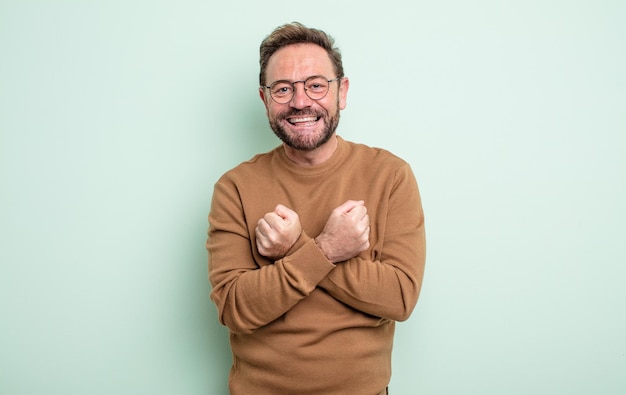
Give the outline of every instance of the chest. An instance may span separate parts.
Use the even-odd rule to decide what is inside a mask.
[[[281,204],[298,213],[303,230],[310,235],[316,235],[321,232],[332,210],[348,200],[364,200],[370,217],[384,217],[385,203],[391,190],[386,180],[375,177],[359,177],[347,173],[343,174],[334,174],[328,177],[319,177],[311,178],[294,176],[270,178],[252,188],[241,188],[242,201],[246,202],[244,209],[249,229],[253,231],[259,219],[269,212],[273,211],[277,204]]]

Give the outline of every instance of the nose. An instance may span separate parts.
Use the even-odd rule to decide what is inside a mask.
[[[310,106],[313,100],[306,94],[304,81],[298,81],[294,83],[294,93],[291,101],[290,102],[290,106],[294,108],[299,109],[305,108]],[[300,87],[299,83],[303,83]]]

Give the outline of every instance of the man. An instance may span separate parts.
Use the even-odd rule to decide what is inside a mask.
[[[391,355],[395,321],[406,320],[416,304],[422,283],[425,258],[423,215],[417,184],[408,164],[387,151],[345,141],[336,134],[340,111],[345,108],[349,81],[344,75],[341,56],[332,39],[323,32],[295,23],[279,27],[261,43],[260,95],[272,128],[283,144],[269,153],[258,155],[224,174],[215,185],[209,221],[209,276],[212,286],[211,298],[217,305],[220,321],[229,328],[233,361],[229,382],[230,394],[326,394],[384,395],[391,376]]]

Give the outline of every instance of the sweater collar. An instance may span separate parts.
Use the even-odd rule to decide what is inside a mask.
[[[284,166],[287,170],[300,176],[314,176],[321,175],[338,168],[344,160],[347,154],[347,149],[348,147],[346,141],[336,134],[337,144],[337,148],[331,157],[321,164],[312,166],[304,166],[296,164],[288,158],[282,145],[275,150],[276,154],[281,166]]]

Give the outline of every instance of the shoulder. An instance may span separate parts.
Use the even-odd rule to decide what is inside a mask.
[[[348,161],[351,161],[355,170],[359,175],[368,179],[373,183],[375,180],[379,180],[383,183],[390,182],[393,184],[402,184],[406,182],[412,184],[416,184],[415,176],[411,167],[407,161],[386,149],[382,148],[369,146],[364,144],[351,142],[346,141]]]
[[[269,173],[276,153],[276,149],[265,153],[260,153],[255,155],[251,158],[239,164],[233,168],[227,171],[219,178],[218,183],[236,183],[240,181],[248,181],[257,180],[265,174]]]
[[[403,159],[386,149],[378,147],[374,147],[364,144],[344,140],[349,153],[348,157],[357,160],[361,160],[374,166],[383,166],[392,168],[396,168],[408,166],[408,163]]]

